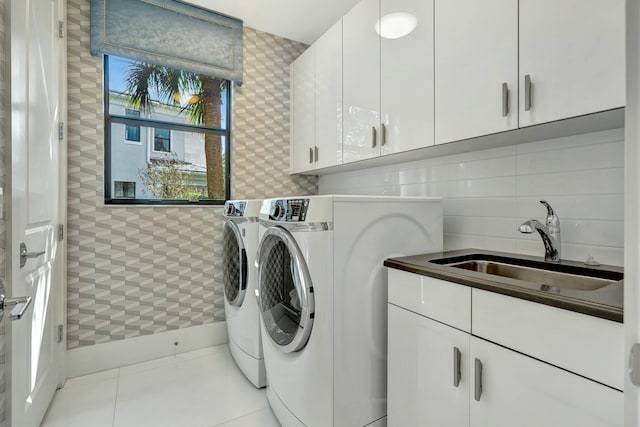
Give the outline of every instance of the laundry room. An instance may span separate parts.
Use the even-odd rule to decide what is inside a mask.
[[[640,0],[331,0],[300,2],[292,0],[0,0],[0,203],[0,427],[197,427],[568,426],[635,426],[640,424],[640,295],[637,288],[640,253],[640,131]]]

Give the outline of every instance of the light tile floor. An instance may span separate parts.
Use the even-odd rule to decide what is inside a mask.
[[[192,427],[280,427],[268,405],[264,389],[258,390],[245,378],[232,359],[227,344],[85,376],[68,380],[63,388],[57,392],[41,427]]]

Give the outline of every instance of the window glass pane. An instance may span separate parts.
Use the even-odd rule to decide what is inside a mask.
[[[114,194],[116,198],[128,198],[132,199],[136,197],[135,186],[135,182],[130,182],[114,181]]]
[[[154,151],[165,152],[171,152],[171,134],[170,130],[166,129],[156,128],[154,131]]]
[[[136,189],[136,199],[225,199],[225,167],[226,157],[224,136],[194,132],[140,126],[141,145],[124,144],[126,124],[111,123],[111,169],[110,173],[112,182],[124,181],[135,183]],[[157,150],[159,141],[170,143],[170,150],[166,151]],[[208,148],[208,157],[204,147]]]
[[[218,129],[225,129],[227,125],[226,113],[227,109],[227,81],[180,70],[176,70],[115,56],[108,56],[109,72],[108,76],[109,98],[109,114],[114,115],[125,115],[125,109],[138,110],[139,117],[157,121],[192,125]],[[215,111],[205,114],[201,105],[208,102],[219,105]]]
[[[229,133],[227,115],[230,99],[229,81],[113,56],[105,56],[107,111],[107,121],[110,125],[106,150],[108,169],[105,174],[109,179],[105,195],[106,201],[117,199],[132,198],[157,202],[167,199],[182,201],[198,199],[209,199],[217,203],[226,199],[229,192],[226,165],[226,153]],[[139,122],[125,122],[126,118],[140,118]]]
[[[129,141],[140,142],[140,130],[139,126],[126,125],[125,134],[125,139]],[[125,116],[130,117],[135,117],[140,118],[140,112],[136,110],[126,109],[125,112]]]

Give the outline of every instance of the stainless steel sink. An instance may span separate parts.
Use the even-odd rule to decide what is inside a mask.
[[[450,267],[461,274],[472,276],[478,279],[483,277],[502,284],[547,293],[608,305],[621,308],[623,304],[623,274],[622,269],[609,266],[593,267],[572,261],[564,261],[560,263],[543,262],[532,257],[522,256],[513,257],[503,253],[493,252],[473,252],[467,250],[449,252],[450,256],[439,258],[430,258],[429,263],[437,264],[444,267]],[[445,276],[447,271],[441,271]]]
[[[532,282],[540,285],[540,290],[550,291],[559,293],[559,288],[570,290],[585,291],[593,291],[616,282],[616,280],[602,278],[541,269],[493,261],[481,260],[469,260],[467,261],[450,264],[444,264],[452,267],[484,273],[509,278]]]

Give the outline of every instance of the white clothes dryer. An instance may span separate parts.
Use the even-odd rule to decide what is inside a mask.
[[[258,275],[258,303],[260,308],[265,363],[269,376],[267,395],[271,407],[284,427],[296,426],[386,426],[386,410],[387,274],[382,262],[388,257],[441,251],[443,243],[443,217],[441,200],[436,198],[379,197],[361,196],[309,196],[264,200],[260,214],[260,244],[257,255]]]
[[[223,228],[223,265],[224,301],[230,351],[237,365],[247,378],[257,387],[264,387],[267,382],[261,339],[259,313],[255,293],[257,286],[257,269],[255,265],[255,257],[259,240],[258,217],[262,202],[261,200],[243,200],[239,201],[226,201],[224,211],[225,222]]]

